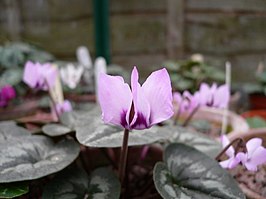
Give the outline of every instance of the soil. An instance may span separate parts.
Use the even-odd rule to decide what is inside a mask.
[[[241,188],[244,188],[243,192],[244,191],[245,193],[245,189],[251,189],[246,191],[252,191],[258,194],[260,196],[253,195],[251,193],[249,198],[256,199],[261,199],[266,198],[266,165],[260,165],[262,166],[258,166],[258,171],[255,172],[249,171],[244,167],[243,166],[239,166],[229,171],[239,183]]]

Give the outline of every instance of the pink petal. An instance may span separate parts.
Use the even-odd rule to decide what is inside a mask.
[[[227,136],[225,135],[221,135],[221,142],[224,149],[230,142]],[[235,151],[233,147],[231,145],[225,153],[230,157],[234,157]]]
[[[26,84],[32,88],[35,88],[37,85],[37,83],[40,77],[38,69],[35,64],[30,61],[29,60],[26,64],[24,69],[23,80]]]
[[[266,149],[264,147],[260,146],[259,146],[253,153],[249,160],[245,163],[245,167],[246,166],[248,170],[255,171],[257,170],[257,166],[266,162]]]
[[[172,94],[172,90],[170,78],[168,73],[166,69],[165,68],[160,70],[159,70],[152,73],[147,79],[144,83],[142,87],[142,91],[145,95],[150,105],[151,111],[150,120],[150,124],[152,125],[161,122],[170,118],[173,114]]]
[[[149,128],[150,126],[150,121],[149,123],[150,117],[150,106],[143,90],[138,82],[138,72],[136,67],[134,67],[132,72],[131,79],[131,85],[133,98],[134,110],[134,116],[131,122],[130,121],[130,126],[135,129],[142,129]],[[128,119],[128,115],[129,115],[128,113],[127,117]]]
[[[253,156],[253,154],[256,150],[257,148],[261,146],[262,142],[262,139],[260,138],[253,138],[249,140],[246,144],[246,145],[248,156],[249,157]]]
[[[237,166],[240,162],[240,160],[238,158],[232,157],[224,161],[219,162],[219,164],[222,166],[220,167],[231,169]]]
[[[203,106],[207,105],[209,101],[210,95],[210,91],[211,93],[209,85],[205,83],[201,83],[199,91],[200,100],[200,104]]]
[[[230,97],[230,93],[228,85],[224,84],[226,85],[223,85],[218,88],[217,89],[214,95],[214,99],[213,106],[216,107],[223,108],[227,107],[227,106],[229,102]]]
[[[56,79],[58,75],[57,69],[50,64],[46,63],[48,64],[43,64],[41,67],[41,73],[43,77],[45,82],[45,87],[44,85],[43,89],[46,90],[48,89],[47,85],[48,83],[49,88],[52,88],[54,86]]]
[[[99,101],[102,111],[103,122],[118,125],[124,127],[128,127],[129,125],[126,120],[126,115],[130,110],[131,105],[132,101],[132,94],[128,84],[124,82],[123,78],[114,76],[107,75],[103,73],[101,73],[99,79],[98,91],[99,97]]]

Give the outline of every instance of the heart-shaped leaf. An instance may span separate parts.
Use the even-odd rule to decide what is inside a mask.
[[[16,123],[12,121],[6,121],[4,122],[0,122],[0,141],[2,140],[6,140],[13,137],[27,136],[31,136],[31,133],[25,129],[16,125]]]
[[[221,144],[205,135],[201,133],[197,132],[193,132],[190,130],[186,128],[178,127],[172,125],[168,125],[170,126],[163,127],[163,132],[167,131],[172,132],[171,135],[170,141],[174,143],[178,142],[179,143],[184,143],[191,146],[213,158],[217,156],[222,149],[222,148]]]
[[[166,199],[175,199],[177,198],[188,199],[244,199],[245,195],[241,191],[236,182],[228,172],[222,168],[220,166],[217,162],[206,155],[187,145],[174,143],[176,144],[171,144],[165,149],[164,156],[164,163],[160,162],[155,165],[154,172],[154,181],[156,188],[162,197]]]
[[[76,127],[76,136],[79,142],[84,145],[92,147],[120,147],[122,144],[123,136],[124,132],[123,129],[114,126],[110,126],[103,123],[99,116],[93,118],[89,121],[89,125],[85,126]],[[166,139],[169,132],[163,133],[161,132],[161,128],[156,126],[151,127],[153,128],[137,131],[139,130],[134,130],[129,133],[129,137],[128,144],[129,146],[142,145],[152,143],[161,140]]]
[[[120,195],[120,184],[117,178],[113,172],[109,169],[105,168],[99,168],[91,173],[90,178],[85,171],[81,169],[77,168],[69,168],[58,174],[46,187],[45,187],[42,198],[45,199],[61,198],[68,199],[93,198],[98,199],[96,198],[107,199],[118,199]]]
[[[22,132],[27,133],[27,131],[21,127],[14,128],[14,124],[11,123],[10,125],[2,124],[5,128],[10,128],[10,135],[6,136],[6,132],[1,129],[0,134],[0,183],[3,183],[19,181],[36,179],[56,172],[61,170],[70,164],[78,156],[79,152],[79,145],[75,141],[71,140],[65,140],[55,143],[50,139],[44,136],[33,135],[29,136],[28,135],[18,136],[16,135],[21,135],[20,132],[23,129]]]
[[[101,118],[101,113],[99,107],[96,107],[90,111],[86,112],[71,112],[63,114],[60,119],[63,124],[67,126],[76,130],[76,136],[79,142],[84,145],[92,147],[120,147],[122,143],[123,135],[123,129],[121,128],[104,124]],[[167,133],[160,133],[160,127],[155,126],[149,129],[138,131],[134,131],[130,132],[128,144],[129,146],[140,145],[151,143],[160,140],[167,138]]]
[[[69,128],[63,125],[59,124],[47,124],[42,127],[42,130],[44,133],[45,134],[52,137],[55,136],[60,136],[71,132],[72,130]]]
[[[12,198],[20,196],[27,193],[29,190],[28,184],[24,182],[15,182],[17,183],[12,183],[0,184],[0,198]]]

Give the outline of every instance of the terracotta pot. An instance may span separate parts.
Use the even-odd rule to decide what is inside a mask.
[[[254,94],[250,94],[249,97],[250,105],[250,109],[266,109],[266,96],[264,94],[256,93]]]
[[[266,110],[252,110],[245,112],[240,115],[245,118],[255,117],[257,116],[265,119],[266,121]]]
[[[253,138],[258,137],[256,138],[261,138],[263,141],[263,146],[266,147],[266,128],[258,128],[256,129],[252,129],[247,132],[243,134],[244,133],[239,133],[235,132],[231,134],[228,136],[230,140],[232,140],[239,137],[247,141]],[[257,193],[252,190],[244,184],[242,183],[239,184],[239,185],[243,192],[246,194],[247,198],[252,199],[266,199],[266,197],[264,197]]]

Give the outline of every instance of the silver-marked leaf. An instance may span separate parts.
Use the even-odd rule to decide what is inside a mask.
[[[17,126],[15,122],[13,121],[3,121],[5,122],[0,122],[0,141],[2,140],[6,140],[10,138],[24,136],[31,136],[31,133],[27,130],[21,127]]]
[[[25,182],[14,182],[16,183],[12,183],[0,184],[0,198],[12,198],[20,196],[27,193],[29,190],[28,184]]]
[[[60,118],[60,122],[64,125],[72,129],[74,129],[77,127],[88,125],[90,120],[91,120],[96,117],[101,117],[100,114],[100,109],[98,106],[94,106],[96,107],[91,109],[93,110],[87,111],[76,111],[66,112],[62,114]]]
[[[99,168],[92,172],[91,176],[89,177],[86,172],[82,169],[78,168],[69,168],[56,175],[56,177],[45,187],[42,198],[45,199],[78,199],[83,198],[100,199],[118,199],[120,195],[120,184],[117,178],[113,172],[109,169],[105,168]]]
[[[123,136],[124,132],[123,129],[114,126],[110,126],[103,123],[100,117],[94,117],[89,121],[89,125],[85,126],[76,127],[76,136],[79,142],[84,145],[92,147],[120,147],[122,144]],[[129,146],[142,145],[152,143],[157,141],[166,139],[170,132],[161,132],[161,127],[153,126],[152,128],[143,130],[134,130],[129,133],[129,137],[128,144]]]
[[[89,189],[89,195],[90,195],[92,199],[119,199],[120,193],[120,188],[121,186],[119,181],[116,175],[110,169],[104,168],[98,168],[92,172],[90,176]]]
[[[231,175],[225,170],[214,160],[197,150],[184,144],[171,144],[165,149],[164,156],[164,163],[160,162],[155,165],[154,172],[154,182],[157,190],[164,199],[177,199],[175,198],[189,199],[244,199],[246,195],[244,195]]]
[[[164,127],[164,131],[168,131],[172,132],[171,136],[170,141],[174,143],[178,142],[179,143],[183,143],[189,145],[206,154],[213,158],[217,156],[222,149],[222,147],[220,143],[199,132],[193,132],[189,129],[175,126],[168,126]]]
[[[79,153],[79,145],[75,141],[71,140],[64,140],[55,144],[51,139],[44,136],[39,136],[36,135],[32,136],[10,137],[5,140],[0,140],[0,183],[4,183],[11,182],[28,180],[37,179],[42,177],[56,172],[61,170],[67,166],[75,160]]]
[[[63,170],[63,171],[59,173],[45,186],[42,197],[44,199],[76,199],[85,198],[88,192],[88,187],[89,179],[87,174],[83,169],[73,168],[67,168]]]
[[[55,136],[59,136],[64,135],[71,132],[72,130],[66,126],[65,126],[61,124],[47,124],[42,127],[42,130],[44,133],[45,134],[52,137]]]

